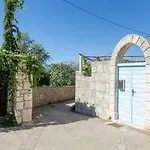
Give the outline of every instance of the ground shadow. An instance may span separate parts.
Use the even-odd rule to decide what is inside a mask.
[[[51,104],[39,107],[33,109],[33,121],[29,123],[19,127],[7,128],[2,128],[1,127],[0,132],[8,132],[18,130],[29,130],[35,127],[44,127],[52,125],[57,125],[73,123],[79,121],[88,120],[94,117],[88,116],[74,112],[71,108],[74,104],[74,101],[66,101],[68,102],[64,102],[55,104]]]

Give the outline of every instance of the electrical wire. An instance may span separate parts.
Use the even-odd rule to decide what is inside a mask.
[[[81,8],[81,7],[74,4],[66,0],[62,0],[66,3],[67,3],[72,6],[76,8],[89,14],[100,19],[104,21],[112,24],[125,29],[136,32],[137,33],[143,34],[144,35],[148,35],[145,37],[150,37],[150,34],[149,33],[145,33],[145,32],[134,29],[120,24],[113,21],[107,19],[98,15],[91,12],[83,8]]]

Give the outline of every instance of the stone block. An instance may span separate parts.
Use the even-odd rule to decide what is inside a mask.
[[[79,88],[80,86],[80,82],[76,80],[76,88]]]
[[[117,59],[115,59],[117,56],[120,49],[116,46],[114,52],[112,53],[111,62],[110,60],[110,65],[114,65],[116,61],[115,60]]]
[[[97,67],[93,66],[92,67],[92,73],[98,72],[97,71]]]
[[[145,83],[145,89],[146,93],[150,93],[150,81],[149,83]]]
[[[79,80],[80,82],[81,76],[80,75],[76,75],[76,80]]]
[[[140,37],[137,42],[136,45],[140,47],[142,46],[142,45],[145,41],[145,39],[144,38],[140,36]]]
[[[105,94],[105,97],[104,98],[106,102],[109,102],[110,96],[109,94]]]
[[[111,103],[109,105],[109,110],[114,111],[115,111],[115,104]]]
[[[89,104],[92,105],[96,104],[95,103],[95,100],[92,96],[89,100]]]
[[[18,124],[22,124],[23,120],[22,122],[22,117],[16,116],[16,120]]]
[[[111,74],[115,74],[116,73],[116,69],[115,66],[111,66],[110,68],[110,72]]]
[[[150,57],[146,57],[148,58],[145,58],[146,64],[150,64]]]
[[[110,89],[110,96],[116,96],[116,90],[114,89]]]
[[[101,93],[105,93],[106,87],[104,83],[102,86],[101,84],[100,91]]]
[[[148,48],[148,49],[144,51],[144,56],[146,57],[150,57],[150,48]],[[146,62],[146,64],[147,64],[147,63]],[[150,64],[149,63],[149,65],[150,65]]]
[[[101,93],[100,91],[99,99],[96,99],[102,101],[104,98],[104,93]]]
[[[23,110],[23,102],[16,102],[16,110]]]
[[[101,76],[100,77],[99,73],[95,73],[94,76],[95,82],[98,82],[99,81]]]
[[[116,86],[115,82],[113,82],[111,81],[110,85],[110,89],[115,89],[116,87]],[[107,86],[107,88],[108,88],[108,87]]]
[[[101,116],[102,112],[102,106],[101,105],[97,105],[96,108],[96,112],[98,112],[100,118],[102,115]]]
[[[16,91],[16,97],[20,97],[21,95],[21,91],[19,90],[20,91]]]
[[[25,78],[25,74],[22,72],[18,72],[17,77],[18,82],[19,81],[23,81]]]
[[[141,49],[144,51],[148,49],[149,47],[150,49],[150,44],[147,42],[145,42],[141,45]]]
[[[32,89],[25,89],[27,90],[24,89],[20,92],[23,94],[32,94]]]
[[[17,84],[17,89],[18,91],[23,89],[23,84],[21,83],[19,84]]]
[[[116,78],[116,74],[110,74],[110,81],[114,81],[115,83]]]
[[[112,57],[111,62],[111,66],[110,67],[116,66],[118,61],[116,60],[118,59],[116,59],[118,55],[114,57]]]
[[[150,74],[146,74],[146,83],[150,83]]]
[[[24,94],[24,100],[27,101],[32,101],[32,94]]]
[[[89,84],[89,88],[88,89],[90,90],[94,90],[95,86],[95,82],[92,82]]]
[[[99,73],[103,73],[104,72],[104,68],[103,64],[99,64],[97,67],[97,72]]]
[[[23,102],[24,98],[23,100],[23,96],[18,97],[16,98],[16,102]]]
[[[115,103],[115,99],[114,96],[110,96],[109,99],[109,103]]]
[[[79,76],[83,75],[82,74],[80,71],[76,71],[76,77],[78,75]]]
[[[150,74],[150,65],[146,65],[146,74]]]
[[[80,96],[81,94],[81,89],[77,87],[76,86],[75,92],[76,96]]]
[[[27,81],[25,83],[24,81],[23,88],[23,89],[28,90],[31,88],[31,84]]]
[[[32,119],[32,109],[24,109],[23,112],[23,122],[30,122]]]
[[[24,109],[31,108],[32,108],[32,101],[25,101],[24,104]]]
[[[131,34],[128,34],[126,37],[126,42],[132,42],[133,36],[135,35]]]
[[[85,97],[81,97],[80,102],[83,103],[87,102],[89,100]]]
[[[100,96],[100,92],[98,91],[96,91],[96,97],[99,98]]]
[[[96,91],[100,91],[101,88],[101,84],[97,82],[96,81],[95,87]]]
[[[24,110],[15,110],[15,116],[18,117],[22,117],[22,111]]]
[[[145,102],[145,111],[150,111],[150,101],[148,101],[146,100],[146,102]],[[146,98],[147,99],[147,98]]]
[[[110,89],[110,79],[106,84],[106,88],[109,89]]]
[[[124,47],[127,43],[126,42],[126,37],[125,37],[121,39],[117,45],[117,50],[120,51],[120,49]]]
[[[87,96],[90,97],[92,97],[93,93],[93,90],[88,90],[87,92]]]
[[[134,35],[132,39],[132,43],[135,44],[136,44],[138,40],[140,37],[138,35]]]

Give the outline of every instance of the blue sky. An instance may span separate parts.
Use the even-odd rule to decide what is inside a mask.
[[[50,53],[52,58],[53,58],[52,62],[73,61],[78,61],[78,54],[82,53],[86,55],[105,55],[112,52],[115,46],[120,39],[127,34],[134,32],[123,29],[98,19],[69,5],[61,0],[25,0],[25,5],[26,9],[23,14],[17,13],[17,18],[19,22],[19,27],[22,32],[28,32],[31,37],[44,46],[46,50]],[[148,33],[150,33],[150,10],[149,8],[150,4],[149,0],[140,1],[134,0],[126,0],[124,1],[118,0],[68,0],[69,1],[103,17],[123,25]],[[140,55],[142,54],[140,49],[134,46],[129,50],[128,54],[133,55]],[[0,22],[2,22],[3,15],[3,5],[2,0],[0,2]],[[2,35],[3,27],[2,29],[2,23],[0,25],[0,45],[2,42]]]

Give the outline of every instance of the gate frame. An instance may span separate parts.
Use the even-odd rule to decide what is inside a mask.
[[[120,76],[119,71],[119,67],[126,68],[128,68],[137,67],[135,68],[140,67],[144,67],[145,69],[146,65],[145,62],[138,62],[134,63],[121,63],[117,65],[118,70],[117,74],[118,74],[117,84],[119,80],[119,74]],[[119,115],[119,90],[117,87],[117,109],[118,115],[117,118],[118,116],[117,120],[120,120]],[[133,126],[131,122],[127,122],[122,120],[124,122],[132,126]],[[137,126],[140,128],[144,126],[134,124],[135,128]],[[145,117],[145,111],[144,113],[144,119]],[[145,95],[145,92],[144,93]]]
[[[138,46],[143,52],[145,59],[145,66],[146,70],[145,75],[146,73],[145,94],[145,117],[144,128],[146,129],[150,129],[150,41],[147,39],[141,36],[134,34],[130,34],[122,38],[116,46],[113,52],[111,59],[110,66],[111,64],[110,77],[110,98],[109,107],[110,113],[112,120],[117,120],[118,116],[117,107],[118,104],[117,103],[118,96],[117,95],[117,88],[118,70],[118,64],[122,62],[123,58],[123,57],[128,49],[134,44]]]

